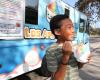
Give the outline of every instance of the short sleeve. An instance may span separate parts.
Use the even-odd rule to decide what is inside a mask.
[[[56,57],[53,51],[51,52],[47,51],[46,53],[46,57],[47,67],[50,72],[56,72],[58,68],[57,58]]]

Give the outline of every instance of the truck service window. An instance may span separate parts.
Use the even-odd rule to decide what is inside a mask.
[[[65,9],[65,14],[69,16],[69,10],[67,9]]]
[[[33,24],[37,25],[38,23],[38,4],[39,0],[26,0],[25,3],[25,23],[29,24]]]
[[[85,20],[84,20],[80,18],[80,23],[79,28],[79,32],[84,32],[85,24]]]

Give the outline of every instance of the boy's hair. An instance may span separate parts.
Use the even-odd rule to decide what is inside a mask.
[[[50,23],[50,27],[51,31],[55,37],[56,39],[57,37],[57,35],[55,35],[54,30],[56,29],[60,29],[61,27],[61,21],[65,19],[69,19],[69,16],[68,15],[60,14],[61,15],[57,15],[51,18]]]

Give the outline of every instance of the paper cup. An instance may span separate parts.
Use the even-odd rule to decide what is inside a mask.
[[[78,43],[72,42],[74,55],[76,59],[78,62],[87,63],[88,62],[88,58],[90,54],[89,45],[88,44],[84,45],[83,43],[76,44]]]

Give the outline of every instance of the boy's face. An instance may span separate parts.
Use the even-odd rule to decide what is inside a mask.
[[[61,21],[61,25],[62,23],[60,30],[60,35],[59,33],[60,38],[64,41],[72,41],[74,36],[74,29],[72,21],[69,19],[65,19]]]

